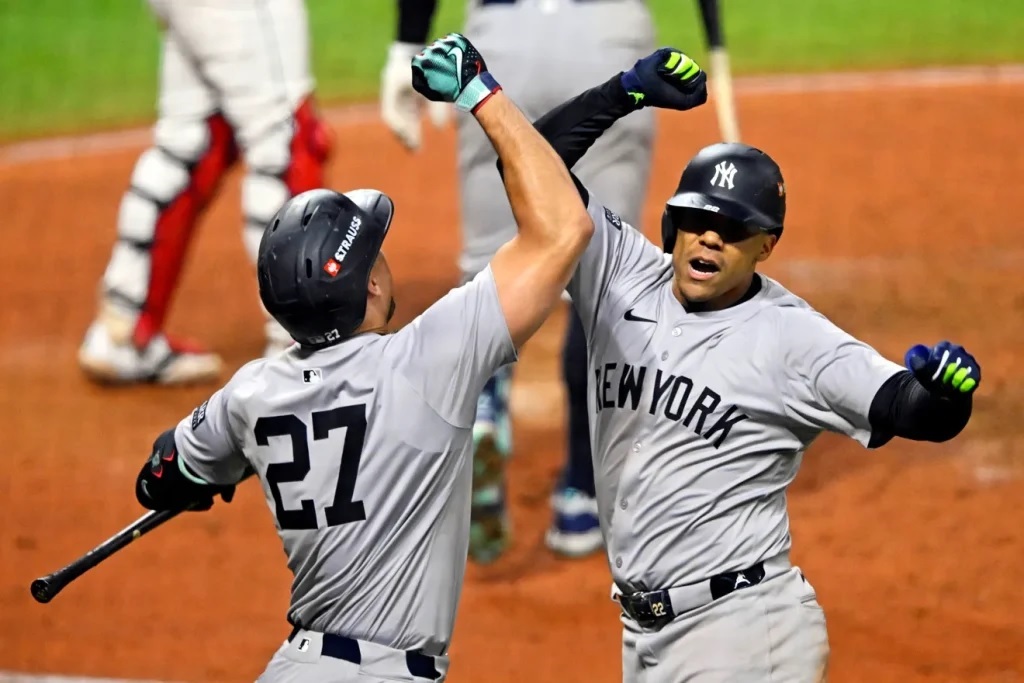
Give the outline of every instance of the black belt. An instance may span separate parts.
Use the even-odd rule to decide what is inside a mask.
[[[361,664],[361,652],[359,642],[355,639],[333,634],[323,633],[321,655],[350,662],[354,664]],[[436,667],[434,658],[415,651],[405,651],[408,672],[413,676],[433,680],[439,679],[441,676]],[[297,633],[304,629],[296,625],[286,640],[292,642]]]
[[[617,598],[624,612],[641,627],[658,629],[674,620],[676,616],[670,594],[678,589],[672,588],[651,591],[642,586],[633,585],[628,592],[624,592]],[[693,586],[687,586],[688,593],[693,593],[693,588],[706,587],[709,598],[704,603],[716,600],[737,590],[753,586],[762,582],[766,575],[764,563],[760,562],[742,571],[723,573]],[[696,604],[683,606],[684,611],[695,608]]]

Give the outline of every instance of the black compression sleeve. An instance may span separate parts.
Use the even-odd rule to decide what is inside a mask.
[[[947,399],[935,396],[919,383],[909,371],[902,371],[889,378],[876,393],[869,410],[869,420],[872,430],[869,448],[876,448],[885,444],[894,437],[899,437],[919,441],[943,442],[953,438],[961,432],[968,422],[972,412],[973,403],[971,397]]]
[[[571,169],[601,135],[617,121],[635,110],[632,98],[628,95],[618,74],[604,83],[588,90],[560,105],[543,116],[534,123],[535,127],[562,158],[567,167]]]
[[[398,42],[417,44],[425,44],[436,8],[437,0],[398,0],[397,38]]]
[[[633,99],[628,95],[618,74],[605,82],[582,93],[560,105],[543,116],[534,123],[535,127],[553,148],[570,170],[593,144],[614,122],[635,110]],[[589,203],[589,193],[575,175],[571,175],[585,205]],[[499,173],[503,173],[503,165],[499,158],[497,165]]]

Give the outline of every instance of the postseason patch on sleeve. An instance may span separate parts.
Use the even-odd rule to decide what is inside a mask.
[[[604,211],[606,220],[617,229],[621,231],[622,223],[620,217],[609,209],[605,207]]]
[[[193,411],[191,419],[191,427],[193,431],[205,420],[207,408],[209,400],[205,401]]]

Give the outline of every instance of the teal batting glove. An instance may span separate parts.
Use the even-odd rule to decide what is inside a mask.
[[[482,56],[467,38],[457,33],[450,33],[445,38],[437,40],[412,59],[412,83],[415,90],[429,100],[454,103],[460,111],[474,112],[494,93],[502,88],[488,72]]]

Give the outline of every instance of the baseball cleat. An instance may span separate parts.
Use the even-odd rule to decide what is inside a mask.
[[[504,551],[508,545],[511,531],[506,505],[505,476],[505,464],[511,451],[510,422],[508,412],[508,392],[510,369],[506,367],[499,370],[487,383],[478,400],[476,420],[473,427],[473,480],[469,553],[470,558],[481,565],[495,561]]]
[[[552,506],[554,513],[554,520],[545,537],[547,547],[557,554],[571,558],[581,558],[592,554],[604,547],[603,538],[599,524],[597,503],[596,499],[576,489],[566,488],[555,493],[552,498]]]
[[[212,382],[221,374],[222,362],[218,355],[207,351],[192,343],[172,339],[163,334],[156,334],[144,348],[138,348],[131,341],[130,334],[117,334],[118,330],[131,329],[105,314],[92,323],[78,352],[78,361],[85,374],[95,382],[111,384],[154,383],[169,385],[182,385]]]

